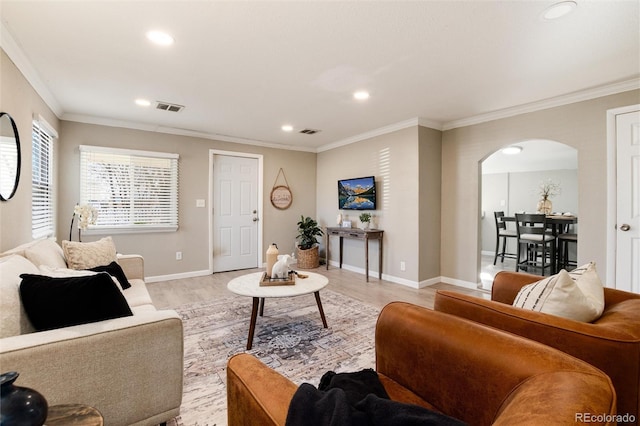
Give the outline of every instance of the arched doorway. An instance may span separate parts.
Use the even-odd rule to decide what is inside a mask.
[[[494,219],[494,211],[502,211],[509,217],[518,212],[535,212],[539,198],[538,191],[541,183],[550,181],[560,185],[560,193],[552,198],[554,212],[564,213],[568,212],[578,215],[578,153],[575,148],[556,141],[540,139],[532,139],[511,144],[521,150],[515,154],[504,153],[503,148],[488,155],[481,163],[481,214],[479,219],[481,260],[480,280],[483,288],[490,290],[494,275],[501,270],[515,271],[515,260],[507,259],[502,264],[498,258],[496,266],[492,265],[495,251],[496,233]],[[511,241],[507,250],[515,254],[516,248],[515,241]],[[572,259],[576,255],[573,247]]]

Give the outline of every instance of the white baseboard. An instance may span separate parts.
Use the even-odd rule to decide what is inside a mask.
[[[440,277],[440,282],[444,283],[458,286],[475,290],[482,288],[478,286],[478,283],[470,282],[457,279],[455,279],[447,277]]]
[[[440,282],[475,290],[479,289],[478,284],[471,282],[445,277],[441,276],[428,279],[419,282],[382,273],[383,280],[395,283],[416,289],[420,289]],[[188,278],[210,275],[212,272],[208,270],[201,270],[175,274],[157,276],[145,277],[145,282],[149,283]],[[365,269],[349,265],[343,264],[342,269],[365,275]],[[375,271],[369,271],[369,276],[377,278],[379,272]],[[329,265],[334,267],[339,268],[339,262],[335,261],[330,261]]]
[[[200,271],[195,271],[166,275],[157,276],[145,277],[145,282],[149,283],[180,279],[196,277],[210,275],[213,273],[208,270],[202,270]]]
[[[428,279],[419,282],[382,273],[382,278],[383,280],[399,284],[416,289],[420,289],[440,282],[471,289],[479,289],[478,285],[475,283],[443,277],[441,276]],[[365,275],[365,272],[364,268],[355,267],[351,265],[347,265],[343,263],[342,268],[343,269]],[[330,261],[328,265],[339,268],[339,261]],[[377,277],[378,273],[377,271],[370,271],[368,275]]]

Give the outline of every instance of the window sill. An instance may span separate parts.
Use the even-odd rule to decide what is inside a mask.
[[[156,233],[167,232],[175,232],[178,230],[178,226],[142,226],[138,227],[110,227],[90,228],[82,231],[82,235],[103,235],[126,234]]]

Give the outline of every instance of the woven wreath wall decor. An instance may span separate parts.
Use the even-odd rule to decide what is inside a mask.
[[[270,197],[272,205],[276,208],[282,210],[288,209],[292,205],[293,196],[288,184],[286,177],[282,168],[280,168],[275,180],[274,185],[272,189]],[[281,174],[282,174],[286,185],[276,185]]]

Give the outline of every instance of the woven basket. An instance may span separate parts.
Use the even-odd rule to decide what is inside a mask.
[[[297,253],[298,258],[297,261],[297,267],[301,269],[313,269],[319,267],[319,248],[316,244],[313,248],[305,250],[301,250],[298,246]]]

